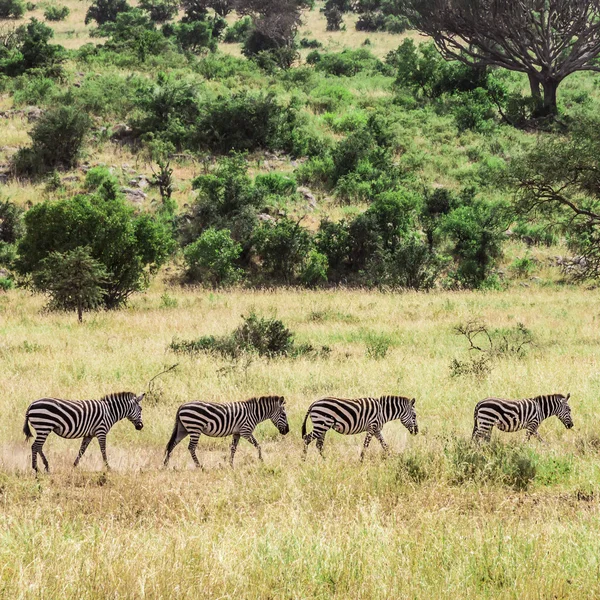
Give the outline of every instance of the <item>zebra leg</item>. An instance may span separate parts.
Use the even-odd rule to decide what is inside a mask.
[[[374,432],[375,436],[380,443],[382,447],[385,454],[388,455],[389,453],[389,447],[388,445],[383,438],[381,430],[378,430]]]
[[[231,446],[230,461],[230,466],[233,467],[233,462],[235,453],[239,442],[240,436],[240,434],[234,434]]]
[[[316,445],[319,452],[322,458],[325,459],[325,456],[323,452],[323,448],[325,436],[325,432],[318,437],[317,438]]]
[[[364,456],[367,449],[373,436],[373,433],[369,432],[367,432],[364,442],[360,457],[360,458],[361,463],[364,459]]]
[[[526,437],[526,441],[530,440],[531,436],[535,437],[539,442],[544,443],[546,441],[542,439],[537,430],[537,427],[534,428],[528,428],[527,431]]]
[[[42,450],[42,448],[50,432],[51,431],[46,431],[37,433],[36,438],[32,445],[32,468],[38,473],[37,460],[37,454],[39,453],[45,468],[46,472],[49,472],[49,465],[47,460]]]
[[[198,443],[200,435],[199,433],[190,433],[190,440],[188,448],[193,460],[196,467],[200,468],[201,466],[196,454],[196,450]]]
[[[96,437],[97,437],[99,444],[103,461],[105,466],[106,470],[110,470],[110,468],[107,457],[106,448],[106,433],[97,433]]]
[[[258,457],[260,461],[263,461],[261,446],[253,435],[252,433],[248,435],[243,435],[243,437],[253,445],[258,451]]]
[[[74,463],[74,467],[77,467],[82,457],[87,449],[93,438],[93,436],[87,436],[83,438],[83,439],[77,458],[76,458]]]

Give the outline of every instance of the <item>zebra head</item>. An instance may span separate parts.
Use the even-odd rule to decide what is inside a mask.
[[[285,398],[282,396],[274,396],[270,398],[274,403],[273,411],[270,418],[273,423],[282,435],[286,435],[289,431],[289,426],[285,409]]]
[[[140,431],[143,427],[142,416],[142,410],[141,403],[146,393],[142,393],[140,396],[136,396],[134,393],[130,393],[127,402],[127,411],[126,418],[134,425],[136,430]]]
[[[557,399],[559,400],[559,404],[555,414],[568,430],[573,427],[573,422],[571,414],[571,408],[568,402],[570,398],[570,393],[568,393],[566,397],[561,395],[557,395]]]
[[[418,427],[415,406],[416,399],[409,400],[408,398],[403,398],[404,403],[403,409],[401,413],[400,419],[402,424],[407,428],[412,435],[416,435],[418,432]]]

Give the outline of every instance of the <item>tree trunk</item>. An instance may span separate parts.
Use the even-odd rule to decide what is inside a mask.
[[[82,321],[83,311],[83,307],[81,302],[78,302],[77,308],[78,316],[78,320],[80,324]]]
[[[553,79],[542,80],[544,96],[543,101],[543,112],[545,116],[549,116],[556,115],[558,111],[557,108],[557,89],[560,82]]]
[[[528,75],[531,92],[532,97],[541,102],[540,82],[536,75],[529,73]]]

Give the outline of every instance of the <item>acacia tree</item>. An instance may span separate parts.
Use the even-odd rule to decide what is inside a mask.
[[[475,67],[496,66],[528,74],[532,95],[540,101],[542,115],[554,115],[557,111],[557,88],[566,77],[574,72],[584,70],[600,71],[600,67],[595,60],[600,52],[600,0],[404,0],[406,13],[415,28],[432,38],[445,59],[457,60]]]
[[[600,279],[600,135],[600,121],[585,121],[576,126],[569,138],[551,137],[543,139],[532,149],[520,158],[513,161],[508,180],[516,190],[516,207],[518,212],[553,229],[558,229],[564,233],[570,248],[580,254],[583,259],[572,273],[574,278]]]

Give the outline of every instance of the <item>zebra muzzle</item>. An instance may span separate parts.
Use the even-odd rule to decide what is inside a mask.
[[[138,430],[138,431],[143,429],[143,423],[140,422],[135,424],[135,429]]]

